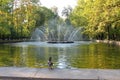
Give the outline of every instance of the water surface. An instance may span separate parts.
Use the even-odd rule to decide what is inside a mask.
[[[47,68],[47,63],[48,59],[51,55],[52,59],[53,57],[54,67],[59,68],[68,68],[72,69],[77,68],[84,68],[101,69],[120,69],[120,47],[117,46],[100,43],[96,43],[85,41],[79,41],[81,42],[77,42],[69,44],[49,44],[45,42],[26,42],[7,44],[1,44],[0,47],[0,66],[3,67],[8,66],[13,67],[11,66],[20,67],[25,67],[42,68]]]

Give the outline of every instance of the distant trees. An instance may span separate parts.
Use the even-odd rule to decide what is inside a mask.
[[[34,17],[36,22],[35,25],[35,27],[41,26],[42,25],[47,24],[48,20],[52,18],[55,18],[53,17],[57,15],[53,13],[55,12],[51,12],[53,11],[45,7],[40,7],[36,9]]]
[[[120,40],[120,0],[78,0],[78,4],[77,5],[73,11],[70,16],[69,16],[72,23],[73,24],[76,26],[83,26],[85,30],[84,31],[85,34],[89,35],[90,38],[97,39],[101,39],[116,40]]]
[[[65,6],[63,10],[62,11],[62,16],[68,17],[70,14],[72,10],[72,7],[70,6],[66,7]]]
[[[31,34],[34,29],[35,28],[39,26],[44,25],[49,19],[53,18],[54,15],[56,15],[52,12],[53,11],[45,7],[41,7],[38,3],[39,3],[39,0],[0,0],[0,39],[13,39],[26,38],[30,37]]]
[[[69,15],[70,15],[72,11],[72,7],[70,6],[66,6],[68,7],[64,7],[64,9],[62,11],[62,16],[66,17],[65,18],[65,21],[66,23],[71,25],[70,18],[69,20]]]
[[[10,32],[11,20],[11,14],[8,13],[11,13],[11,7],[12,9],[11,2],[13,0],[0,0],[0,37],[4,39],[5,38],[10,36]],[[4,27],[3,28],[3,26],[4,26]]]
[[[120,40],[120,0],[78,0],[78,3],[75,9],[69,8],[71,7],[65,8],[62,12],[62,14],[67,17],[66,21],[72,23],[74,26],[79,27],[83,27],[83,33],[87,35],[89,35],[90,38],[95,39],[101,39],[116,40]],[[57,7],[53,7],[51,10],[45,7],[40,6],[39,3],[40,3],[39,0],[0,0],[0,39],[11,39],[26,38],[30,37],[31,34],[34,29],[35,28],[42,25],[47,25],[49,19],[54,18],[58,16],[57,9]]]

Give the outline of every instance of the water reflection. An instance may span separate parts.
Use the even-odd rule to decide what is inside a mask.
[[[44,68],[47,68],[47,62],[49,57],[51,56],[53,59],[53,60],[55,67],[60,68],[92,68],[109,69],[120,69],[120,62],[119,64],[120,58],[120,47],[111,45],[104,44],[98,43],[89,43],[89,42],[86,44],[79,42],[81,43],[77,43],[77,45],[73,44],[69,45],[66,44],[62,45],[59,44],[59,47],[54,47],[58,45],[54,44],[51,44],[52,46],[45,44],[39,43],[36,45],[32,43],[27,43],[23,45],[19,44],[19,46],[15,46],[10,44],[6,45],[0,45],[0,66],[9,66],[26,67]]]
[[[69,63],[67,59],[66,50],[66,48],[58,48],[58,63],[57,67],[60,68],[67,68]]]

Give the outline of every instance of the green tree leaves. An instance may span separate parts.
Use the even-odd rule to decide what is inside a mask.
[[[120,22],[120,1],[118,0],[78,0],[78,4],[70,16],[71,22],[76,26],[84,26],[85,30],[84,33],[88,35],[92,38],[101,39],[105,39],[120,40],[120,24],[119,26]]]
[[[41,7],[39,4],[38,6],[39,0],[19,0],[19,4],[17,0],[0,0],[0,39],[11,39],[26,38],[30,37],[32,32],[34,29],[35,28],[42,25],[46,24],[46,23],[49,19],[53,18],[54,15],[56,15],[52,12],[53,11],[45,7]]]

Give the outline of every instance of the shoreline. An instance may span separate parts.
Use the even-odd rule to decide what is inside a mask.
[[[19,40],[15,39],[17,40],[0,40],[0,44],[8,43],[12,43],[23,42],[28,41],[30,40],[24,39],[17,39]]]
[[[100,80],[98,79],[65,79],[53,78],[37,78],[25,77],[3,77],[5,76],[1,77],[0,75],[0,79],[5,80]]]
[[[108,40],[96,40],[94,41],[100,43],[100,42],[109,44],[116,45],[120,46],[120,41],[116,41]]]
[[[5,80],[100,80],[98,79],[65,79],[53,78],[37,78],[25,77],[0,77],[0,79]]]
[[[27,42],[26,41],[28,42],[32,40],[24,39],[12,40],[1,40],[0,38],[0,44],[11,43],[23,42]],[[100,43],[105,43],[109,44],[116,45],[120,46],[120,41],[107,40],[94,40],[95,42]]]

